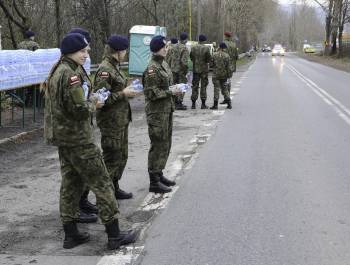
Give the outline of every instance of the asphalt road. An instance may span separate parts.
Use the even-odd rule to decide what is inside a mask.
[[[349,161],[350,139],[350,74],[304,60],[291,55],[273,58],[268,55],[259,55],[255,63],[243,77],[238,96],[234,98],[232,111],[226,112],[215,134],[202,150],[194,166],[186,172],[179,182],[179,189],[164,211],[155,220],[148,232],[144,252],[138,263],[144,265],[188,265],[193,264],[236,265],[343,265],[350,264],[350,165]]]

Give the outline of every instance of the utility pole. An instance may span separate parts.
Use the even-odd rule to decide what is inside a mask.
[[[199,36],[201,33],[201,0],[197,0],[197,41],[199,37]]]
[[[191,42],[192,38],[192,1],[190,0],[188,1],[189,9],[189,39]]]

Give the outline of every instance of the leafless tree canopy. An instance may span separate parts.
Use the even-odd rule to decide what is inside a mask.
[[[209,40],[213,42],[221,42],[224,31],[232,31],[237,38],[240,49],[244,51],[255,45],[263,44],[260,42],[270,42],[277,41],[294,48],[298,46],[301,40],[307,37],[309,39],[323,38],[323,26],[314,9],[305,5],[300,5],[292,12],[283,10],[272,0],[136,0],[49,0],[45,1],[29,0],[0,0],[0,23],[2,30],[3,49],[10,49],[16,48],[17,43],[23,39],[23,32],[28,29],[33,30],[41,47],[58,47],[60,41],[64,34],[74,27],[82,27],[88,30],[92,37],[92,57],[95,62],[100,60],[105,42],[110,34],[120,34],[127,35],[132,25],[158,25],[167,27],[168,37],[177,36],[184,31],[189,32],[190,4],[192,11],[192,39],[196,39],[199,34],[203,33],[207,35]],[[311,26],[311,30],[304,27]],[[312,32],[311,36],[304,36]],[[328,6],[324,5],[326,11]]]

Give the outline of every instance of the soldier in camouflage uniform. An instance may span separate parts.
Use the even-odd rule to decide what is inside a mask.
[[[106,88],[111,93],[103,108],[97,111],[96,120],[101,132],[101,145],[103,152],[104,161],[111,177],[115,188],[115,195],[116,199],[128,199],[132,198],[132,193],[126,192],[119,187],[119,182],[121,178],[128,159],[128,126],[132,118],[131,110],[128,97],[136,96],[136,92],[127,86],[127,79],[120,68],[120,64],[124,59],[129,45],[128,39],[122,36],[114,35],[108,39],[103,60],[98,69],[95,75],[94,84],[94,90],[96,91],[102,88]]]
[[[215,52],[213,56],[213,75],[212,79],[214,86],[214,105],[209,109],[214,109],[214,110],[218,109],[218,102],[220,93],[220,89],[224,97],[228,109],[232,108],[231,104],[231,100],[229,94],[227,86],[227,80],[231,74],[230,61],[230,57],[226,52],[227,46],[223,41],[219,47],[218,52]]]
[[[47,143],[57,146],[60,160],[62,180],[60,194],[60,215],[65,234],[63,248],[72,248],[89,240],[89,234],[79,232],[75,221],[78,216],[79,200],[87,184],[95,194],[99,210],[100,219],[105,226],[108,237],[108,249],[117,249],[121,245],[136,241],[136,235],[133,231],[123,232],[119,230],[118,218],[119,212],[116,200],[114,196],[114,187],[102,158],[100,150],[94,143],[94,137],[92,125],[92,113],[98,108],[102,107],[104,103],[98,102],[98,97],[94,95],[89,95],[89,88],[83,86],[84,78],[79,71],[78,66],[83,65],[88,57],[88,43],[84,36],[78,33],[66,34],[61,43],[61,51],[62,55],[58,63],[53,68],[48,78],[45,94],[45,113],[44,136]]]
[[[180,36],[180,43],[176,44],[174,48],[171,52],[171,60],[170,58],[171,63],[170,65],[173,76],[174,82],[176,84],[183,83],[187,83],[187,78],[186,76],[188,72],[188,68],[189,52],[186,46],[187,41],[188,37],[187,33],[182,33]],[[186,110],[187,108],[183,103],[184,94],[183,92],[180,96],[176,96],[175,99],[175,109],[178,110]]]
[[[207,39],[205,35],[199,35],[199,44],[192,47],[190,57],[193,63],[193,72],[192,93],[191,97],[192,103],[192,109],[196,109],[196,101],[198,98],[199,83],[201,82],[200,96],[202,102],[201,109],[205,109],[209,108],[206,105],[207,93],[206,88],[207,90],[208,80],[209,64],[211,60],[210,50],[209,47],[205,46],[204,43]]]
[[[78,219],[77,221],[81,223],[88,223],[97,222],[97,215],[98,211],[97,206],[88,201],[89,188],[86,188],[86,189],[83,193],[79,202],[79,206],[80,210]],[[86,85],[92,90],[92,87],[90,79],[88,75],[83,66],[79,65],[78,70],[80,75],[85,77],[84,80],[84,84]],[[74,28],[69,31],[69,33],[79,33],[83,35],[90,45],[91,39],[89,32],[84,29],[80,28]]]
[[[229,32],[225,32],[224,35],[224,39],[225,37],[224,43],[226,44],[227,48],[226,52],[229,54],[230,58],[230,64],[231,74],[229,78],[229,80],[232,76],[234,71],[235,73],[236,71],[236,63],[238,59],[238,50],[235,43],[232,39],[232,34]],[[228,82],[228,91],[230,94],[231,88],[231,82]],[[219,104],[227,104],[227,103],[224,99],[224,101]]]
[[[21,42],[18,45],[18,49],[24,49],[32,51],[34,51],[40,48],[39,44],[38,43],[34,41],[35,37],[35,33],[33,31],[27,30],[24,34],[25,39]]]
[[[171,70],[165,60],[166,52],[164,36],[155,36],[150,43],[150,48],[153,53],[152,58],[145,71],[143,77],[144,90],[146,105],[145,109],[147,118],[149,136],[151,145],[148,156],[148,169],[150,180],[150,187],[148,191],[158,193],[166,193],[171,191],[170,187],[177,183],[166,178],[163,173],[171,148],[173,121],[174,102],[173,95],[169,88],[173,83],[173,79]]]
[[[170,69],[174,69],[171,67],[174,67],[175,63],[174,59],[175,59],[174,55],[173,55],[177,42],[178,44],[178,39],[176,38],[171,38],[171,41],[169,45],[168,43],[167,49],[167,53],[165,59],[168,64],[170,68]]]

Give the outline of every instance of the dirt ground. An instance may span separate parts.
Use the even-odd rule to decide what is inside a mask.
[[[0,145],[0,253],[4,258],[0,264],[13,264],[8,261],[13,257],[19,255],[85,256],[100,256],[106,254],[106,235],[102,224],[85,224],[79,225],[83,231],[89,231],[91,238],[90,242],[72,250],[66,250],[62,248],[63,233],[58,211],[59,191],[61,179],[57,151],[56,147],[44,145],[41,129],[19,142]],[[158,210],[143,211],[140,206],[148,194],[147,157],[149,146],[149,141],[144,110],[144,100],[142,96],[131,101],[133,116],[133,120],[129,128],[129,159],[121,183],[123,189],[134,192],[134,199],[125,201],[119,201],[120,210],[122,214],[121,225],[123,229],[144,226],[153,218]],[[221,105],[219,111],[205,110],[198,109],[199,101],[197,101],[197,110],[178,111],[174,112],[174,121],[173,144],[172,149],[165,173],[169,178],[175,178],[182,174],[182,170],[214,132],[226,106]],[[0,128],[0,140],[11,135],[11,127]],[[240,77],[248,66],[246,65],[241,67],[235,75],[232,84]],[[208,90],[208,105],[212,105],[213,89],[211,81]],[[42,119],[33,124],[30,129],[42,127]],[[191,90],[185,96],[185,103],[190,107],[190,100]],[[97,145],[101,135],[96,127],[95,132]],[[90,200],[95,201],[94,195],[90,194]],[[23,131],[23,129],[16,127],[17,132]],[[234,105],[231,111],[235,111]]]

